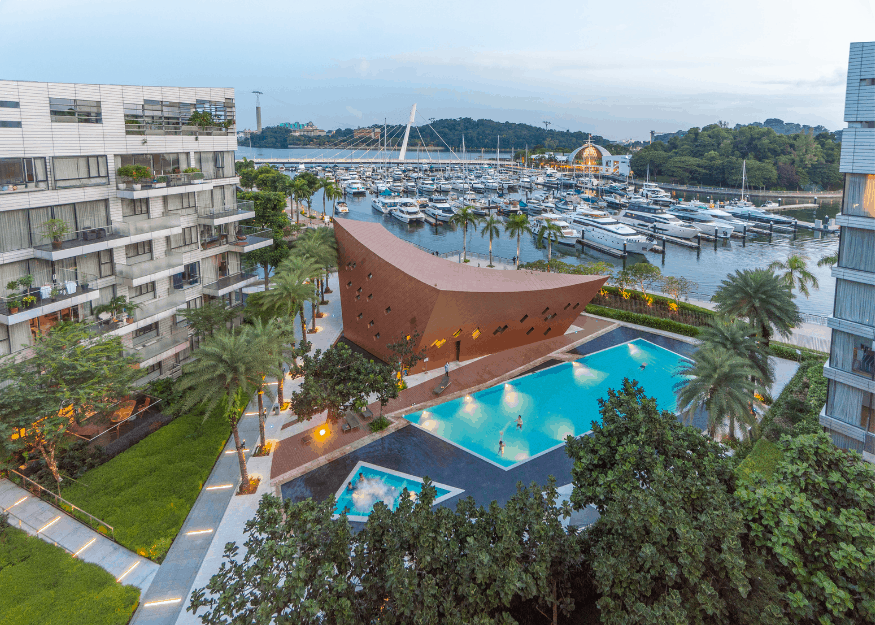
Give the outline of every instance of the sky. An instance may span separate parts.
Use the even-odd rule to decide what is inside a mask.
[[[875,0],[789,1],[783,0],[690,0],[538,3],[513,1],[334,1],[324,2],[154,0],[137,5],[99,0],[0,0],[0,79],[64,82],[235,87],[239,129],[255,127],[255,91],[260,89],[263,125],[307,120],[327,129],[405,122],[412,104],[417,103],[417,124],[432,118],[466,117],[539,124],[549,120],[551,129],[593,132],[613,140],[647,138],[650,130],[669,132],[723,120],[732,125],[771,118],[835,129],[846,127],[842,119],[849,42],[875,40]]]

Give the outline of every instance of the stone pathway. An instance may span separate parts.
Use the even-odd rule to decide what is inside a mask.
[[[115,577],[121,584],[137,586],[145,596],[159,568],[157,564],[136,554],[69,516],[26,490],[6,479],[0,479],[0,509],[7,512],[10,524],[61,548],[80,559],[100,566]]]

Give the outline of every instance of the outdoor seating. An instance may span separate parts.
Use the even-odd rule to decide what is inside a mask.
[[[374,417],[373,413],[370,409],[366,407],[364,410],[358,413],[361,418],[365,421],[368,421]]]
[[[110,420],[113,423],[117,423],[128,419],[132,414],[136,404],[136,400],[128,400],[123,402],[115,412],[111,415]]]
[[[439,395],[446,390],[446,388],[452,383],[448,375],[444,375],[439,385],[432,390],[435,395]]]
[[[361,423],[355,413],[348,411],[347,410],[344,414],[345,427],[349,428],[349,431],[359,429],[361,425]]]

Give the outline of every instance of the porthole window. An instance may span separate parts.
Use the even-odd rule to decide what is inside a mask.
[[[520,319],[520,323],[526,322],[525,321],[528,317],[528,315],[526,314]]]
[[[550,332],[552,328],[549,328],[549,326],[545,332],[544,331],[544,336],[545,336]]]
[[[541,314],[542,314],[542,315],[547,313],[550,309],[549,307],[548,307],[544,309]]]
[[[530,335],[533,332],[534,328],[535,327],[531,327],[526,333],[526,335]]]

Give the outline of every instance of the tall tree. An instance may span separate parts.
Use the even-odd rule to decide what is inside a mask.
[[[133,382],[143,374],[135,365],[137,359],[124,355],[120,337],[108,335],[100,337],[93,334],[82,324],[63,321],[45,333],[38,333],[31,349],[34,356],[21,362],[15,362],[15,356],[7,357],[0,367],[0,379],[5,381],[0,390],[0,440],[8,449],[40,454],[60,489],[61,478],[56,459],[57,448],[66,435],[68,428],[95,413],[106,412],[133,391]]]
[[[465,206],[457,211],[449,220],[448,224],[461,226],[463,230],[463,258],[464,262],[468,262],[467,255],[467,230],[469,225],[476,231],[481,220],[473,211],[473,207],[469,206]]]
[[[571,505],[578,510],[592,504],[601,516],[586,533],[593,578],[600,595],[597,603],[603,623],[611,625],[630,622],[651,624],[676,623],[782,623],[776,604],[772,580],[754,554],[744,551],[745,526],[731,492],[734,481],[733,464],[720,446],[679,423],[673,413],[659,410],[655,400],[646,396],[639,384],[625,379],[621,390],[609,390],[607,400],[600,400],[601,423],[593,422],[591,435],[566,439],[566,451],[573,461]]]
[[[500,233],[501,231],[499,227],[502,222],[494,215],[490,215],[481,221],[482,225],[481,236],[489,236],[489,266],[493,267],[493,259],[492,255],[493,249],[493,238],[500,238]]]
[[[758,479],[741,481],[735,495],[740,502],[753,545],[767,555],[767,566],[773,571],[783,598],[782,607],[794,623],[826,623],[861,624],[875,622],[875,492],[872,487],[875,482],[875,470],[856,453],[836,448],[826,434],[821,432],[792,439],[785,436],[780,443],[783,453],[773,476],[768,482]]]
[[[177,315],[186,319],[188,326],[194,330],[195,334],[201,338],[212,336],[218,330],[225,328],[240,314],[238,310],[225,307],[224,302],[215,300],[206,303],[199,308],[183,308],[177,310]]]
[[[694,291],[698,285],[694,282],[682,276],[665,276],[662,281],[662,288],[664,292],[674,299],[676,304],[680,304],[680,300],[686,297]]]
[[[307,333],[304,305],[306,301],[312,301],[315,296],[315,288],[310,277],[317,269],[311,260],[296,256],[292,256],[282,263],[278,269],[274,279],[274,287],[269,291],[264,291],[250,295],[246,304],[261,315],[285,317],[293,321],[296,314],[300,313],[302,341],[306,339]]]
[[[177,388],[184,392],[181,409],[185,410],[197,405],[203,405],[208,416],[220,414],[230,423],[241,473],[242,487],[249,486],[249,476],[238,427],[251,394],[260,388],[264,375],[279,377],[277,362],[273,354],[261,348],[252,333],[247,331],[235,332],[222,330],[203,342],[197,352],[197,358],[184,366],[182,375],[177,382]],[[268,396],[272,398],[271,390],[267,389]]]
[[[702,327],[698,338],[703,344],[721,347],[750,362],[758,372],[758,384],[763,391],[769,391],[774,380],[774,368],[769,360],[767,351],[757,338],[756,330],[746,323],[738,319],[731,319],[723,317],[717,317],[708,325]]]
[[[703,408],[708,411],[708,433],[715,440],[719,430],[726,426],[730,438],[736,438],[736,421],[751,428],[755,427],[756,421],[752,414],[752,404],[757,387],[754,380],[760,374],[750,361],[718,345],[705,344],[694,353],[692,361],[681,366],[680,375],[686,379],[677,383],[678,405],[686,420],[691,420],[698,409]]]
[[[282,328],[273,320],[266,322],[259,318],[255,318],[250,324],[243,327],[242,332],[249,334],[250,348],[262,351],[274,357],[273,364],[276,365],[279,359],[278,374],[278,384],[282,383],[283,371],[280,353],[282,346]],[[258,412],[260,445],[264,447],[266,440],[265,424],[266,420],[265,408],[263,398],[265,391],[269,386],[266,379],[267,373],[263,372],[257,391],[257,406]],[[263,362],[269,362],[266,358]]]
[[[516,265],[519,269],[520,259],[520,239],[523,234],[527,234],[531,232],[531,228],[528,217],[525,213],[521,213],[509,216],[505,223],[505,230],[511,237],[515,237],[517,241]]]
[[[791,290],[786,281],[767,270],[755,269],[753,270],[736,270],[734,274],[723,280],[712,298],[717,305],[718,312],[730,317],[736,316],[746,319],[750,325],[758,329],[760,335],[767,347],[774,332],[784,336],[789,336],[792,330],[799,322],[799,310],[793,299]]]
[[[342,196],[342,190],[336,185],[334,180],[330,178],[320,179],[320,185],[323,192],[322,198],[323,200],[323,210],[322,217],[325,218],[326,214],[326,201],[334,201]]]
[[[554,222],[546,221],[538,228],[537,243],[538,247],[543,246],[545,240],[546,240],[548,252],[548,271],[552,260],[552,246],[553,242],[558,242],[562,230],[560,226]]]
[[[304,375],[304,380],[299,390],[292,393],[291,406],[300,421],[309,420],[313,415],[326,410],[332,419],[341,411],[351,409],[360,410],[365,407],[368,396],[375,394],[396,398],[398,391],[392,369],[386,365],[369,360],[359,353],[351,351],[347,345],[339,343],[324,351],[318,350],[312,355],[303,355],[301,363],[294,369],[295,375]]]
[[[778,271],[785,272],[781,275],[791,289],[796,289],[807,297],[810,296],[809,286],[817,289],[819,286],[817,278],[808,270],[807,263],[807,256],[796,254],[792,254],[784,261],[777,260],[772,262],[767,268],[771,271]]]
[[[393,354],[395,361],[398,365],[398,371],[403,374],[403,371],[412,369],[416,364],[425,358],[426,352],[425,347],[417,351],[416,346],[419,342],[421,335],[417,332],[401,336],[397,341],[386,346]]]
[[[649,290],[661,282],[662,275],[659,267],[646,262],[639,262],[631,266],[628,270],[633,279],[641,292],[646,294]]]

